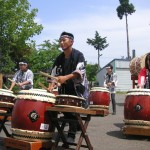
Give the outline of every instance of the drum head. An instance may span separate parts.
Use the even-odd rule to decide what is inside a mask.
[[[93,87],[93,89],[92,87],[90,91],[95,91],[96,93],[96,91],[109,92],[109,90],[107,88],[103,87]]]
[[[149,95],[150,97],[150,89],[132,89],[126,92],[128,93],[125,95]]]
[[[0,95],[12,97],[16,98],[14,97],[16,97],[13,93],[12,91],[4,89],[0,89]]]
[[[56,96],[54,94],[50,93],[49,94],[46,90],[40,89],[33,89],[29,90],[23,90],[19,91],[17,95],[17,99],[32,100],[42,101],[46,102],[55,103],[56,99]]]
[[[62,94],[61,95],[57,95],[56,98],[56,99],[59,98],[72,98],[81,100],[85,101],[85,99],[84,98],[72,95],[68,95]]]

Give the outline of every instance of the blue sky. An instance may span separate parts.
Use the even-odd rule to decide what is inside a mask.
[[[112,60],[116,58],[126,57],[127,55],[126,36],[125,19],[124,17],[121,21],[117,16],[116,8],[120,5],[118,0],[35,0],[28,0],[31,5],[31,9],[36,7],[38,10],[36,21],[44,26],[44,28],[41,34],[33,38],[38,44],[42,44],[44,40],[49,40],[54,41],[52,40],[58,39],[62,31],[67,31],[73,33],[75,37],[74,47],[84,53],[86,59],[88,63],[97,63],[97,51],[91,46],[86,43],[87,38],[94,38],[95,34],[95,31],[98,31],[101,37],[106,37],[107,43],[109,43],[109,47],[108,47],[101,52],[103,54],[100,59],[101,68]],[[136,56],[141,56],[150,51],[150,4],[149,0],[129,0],[135,6],[136,12],[128,16],[129,36],[130,50],[131,55],[134,48],[136,51]]]

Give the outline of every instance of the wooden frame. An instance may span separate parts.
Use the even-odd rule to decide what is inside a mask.
[[[142,126],[130,125],[126,125],[122,128],[123,134],[128,135],[139,135],[146,136],[150,136],[150,126]]]
[[[8,121],[9,117],[10,118],[12,111],[13,107],[14,106],[10,104],[0,103],[0,108],[5,108],[6,109],[6,113],[0,113],[0,132],[3,130],[6,135],[6,136],[10,137],[11,136],[7,130],[5,126],[5,122]]]
[[[62,142],[63,142],[65,147],[68,148],[70,144],[76,146],[76,150],[80,150],[80,147],[84,147],[90,149],[88,150],[93,150],[93,148],[91,144],[90,140],[86,131],[89,123],[91,119],[91,115],[96,115],[100,113],[100,112],[98,109],[97,111],[93,110],[78,108],[57,107],[47,107],[47,109],[50,113],[50,116],[54,125],[57,129],[59,134],[59,136],[57,136],[55,144],[53,147],[55,150],[55,147],[57,147],[61,137]],[[64,128],[67,122],[78,122],[81,129],[81,133],[77,143],[68,143],[64,135]],[[61,119],[54,116],[53,117],[53,112],[67,112],[74,113],[77,120],[69,119]],[[85,138],[86,145],[82,145],[83,138],[84,140]],[[81,114],[85,115],[84,119],[82,118],[80,114]],[[62,124],[60,125],[59,123],[61,120]]]
[[[137,84],[135,81],[138,80],[138,76],[134,75],[131,75],[132,85],[133,90]]]
[[[33,142],[25,141],[12,138],[5,138],[4,141],[5,147],[8,148],[13,148],[23,150],[39,150],[43,148],[46,148],[47,150],[51,150],[52,143],[51,141],[47,142],[40,142],[42,141]]]

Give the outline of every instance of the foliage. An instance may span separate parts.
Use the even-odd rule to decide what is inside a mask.
[[[117,14],[120,19],[122,19],[125,14],[127,16],[129,13],[130,15],[135,12],[135,9],[132,3],[129,4],[129,0],[119,0],[120,2],[120,6],[118,6],[116,10],[117,10]]]
[[[125,14],[126,23],[126,27],[127,41],[127,53],[128,59],[131,59],[130,55],[129,42],[128,27],[128,22],[127,17],[129,13],[130,15],[135,12],[135,11],[134,7],[132,3],[129,4],[129,0],[119,0],[120,2],[120,6],[118,6],[116,10],[117,12],[118,17],[121,19],[122,19]]]
[[[40,75],[39,76],[39,71],[48,72],[50,72],[55,59],[61,52],[59,49],[59,45],[57,41],[55,42],[51,42],[48,40],[46,41],[44,41],[44,43],[40,45],[39,44],[39,49],[37,50],[33,50],[32,54],[27,58],[31,65],[30,64],[30,69],[33,71],[35,76],[34,77],[34,87],[39,87],[38,84],[38,82],[42,82],[43,84],[47,84],[46,81],[46,79]]]
[[[20,59],[22,59],[22,55],[24,57],[30,55],[31,51],[32,51],[29,45],[30,41],[30,38],[37,34],[41,34],[40,33],[43,28],[42,25],[38,25],[35,21],[35,17],[38,10],[34,9],[30,10],[30,5],[27,0],[0,0],[0,71],[4,73],[8,73],[13,71],[12,70]]]
[[[90,86],[92,86],[92,82],[95,82],[96,80],[96,75],[98,71],[98,64],[87,64],[86,66],[86,70],[87,78],[90,84]]]
[[[100,69],[99,58],[101,56],[99,52],[100,51],[101,51],[109,46],[109,44],[107,44],[106,37],[102,38],[99,34],[97,30],[95,33],[95,39],[89,39],[88,37],[87,42],[88,44],[94,46],[95,49],[98,50],[98,65]]]
[[[102,38],[96,30],[95,35],[95,39],[89,39],[88,37],[87,42],[88,44],[94,46],[94,47],[96,50],[100,50],[100,51],[108,47],[109,45],[108,43],[107,45],[106,37]]]

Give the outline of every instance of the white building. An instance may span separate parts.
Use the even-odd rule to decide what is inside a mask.
[[[127,90],[132,89],[132,85],[131,74],[129,70],[129,65],[130,61],[129,60],[121,59],[115,59],[110,62],[110,63],[113,67],[113,72],[115,72],[116,73],[118,78],[117,91],[129,91]],[[98,83],[99,83],[99,86],[102,87],[103,87],[104,80],[104,76],[106,73],[106,69],[105,67],[107,66],[104,66],[98,73],[96,78]]]

